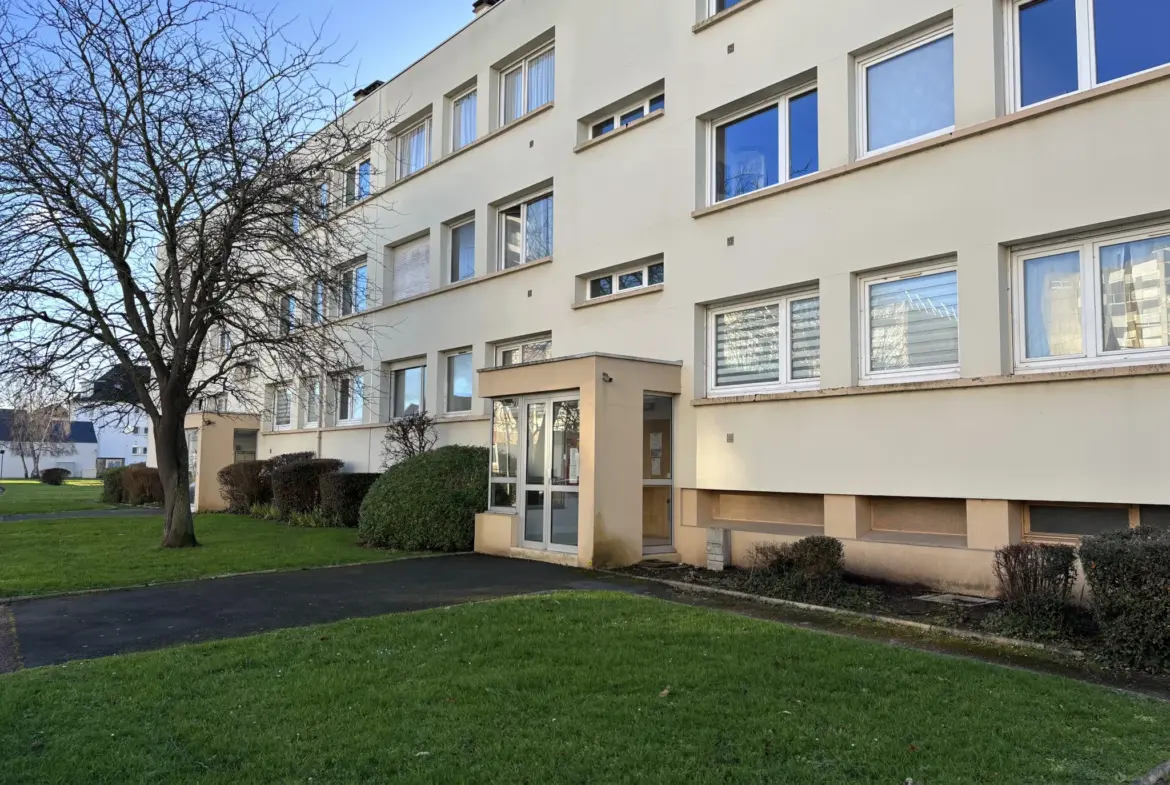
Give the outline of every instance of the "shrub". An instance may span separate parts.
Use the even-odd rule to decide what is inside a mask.
[[[487,509],[489,450],[483,447],[449,446],[414,456],[398,464],[381,476],[369,491],[361,507],[359,519],[360,539],[365,544],[409,550],[466,551],[474,546],[474,515]]]
[[[42,471],[40,477],[40,482],[44,484],[55,486],[60,486],[71,476],[71,472],[67,469],[56,467],[48,468]]]
[[[844,573],[844,551],[842,543],[835,538],[817,535],[804,538],[790,543],[756,545],[749,558],[755,570],[778,572],[796,571],[813,580],[822,580],[842,577]]]
[[[280,520],[280,515],[279,511],[273,503],[258,503],[250,506],[248,513],[251,517],[273,521]]]
[[[162,504],[164,500],[164,493],[158,470],[141,464],[128,466],[122,476],[126,503],[136,506],[151,504]]]
[[[272,472],[289,465],[315,459],[317,455],[311,451],[280,454],[264,461],[269,478]]]
[[[1067,628],[1069,598],[1077,575],[1076,552],[1072,546],[1031,543],[1021,543],[1000,548],[995,552],[994,571],[999,586],[998,593],[1002,606],[986,619],[986,626],[1000,633],[1030,637],[1050,637],[1060,633]]]
[[[358,526],[361,505],[369,490],[381,475],[373,473],[330,473],[320,477],[321,512],[331,526],[352,527]]]
[[[343,465],[342,461],[335,459],[310,459],[284,464],[271,471],[271,480],[274,503],[283,518],[287,520],[292,512],[309,513],[320,506],[320,490],[319,479],[322,475],[339,471]]]
[[[382,455],[384,468],[388,468],[414,456],[432,450],[438,439],[438,422],[435,416],[426,412],[416,412],[391,420],[387,425],[383,440]]]
[[[845,578],[843,544],[834,538],[817,535],[804,538],[795,542],[778,544],[761,544],[754,547],[749,556],[750,569],[743,580],[742,589],[748,592],[800,602],[856,609],[871,609],[881,604],[881,593],[872,588],[851,584]]]
[[[127,500],[125,486],[125,473],[129,467],[125,466],[107,468],[103,476],[103,488],[101,499],[102,503],[117,504],[125,504]]]
[[[327,528],[333,525],[323,514],[320,509],[316,509],[306,512],[291,512],[288,516],[288,522],[290,526],[305,528]]]
[[[221,495],[228,503],[228,512],[239,514],[248,512],[253,505],[269,503],[272,498],[272,488],[266,461],[246,461],[229,465],[219,470],[217,475]]]
[[[1159,670],[1170,667],[1170,532],[1146,528],[1140,528],[1085,538],[1079,551],[1092,596],[1092,609],[1101,632],[1104,658],[1109,664],[1132,669]]]

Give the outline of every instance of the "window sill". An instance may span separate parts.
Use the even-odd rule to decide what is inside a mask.
[[[1051,383],[1118,378],[1129,378],[1166,375],[1170,373],[1170,363],[1154,365],[1104,368],[1099,369],[982,377],[962,378],[880,385],[816,389],[811,390],[718,397],[713,396],[690,401],[692,407],[805,399],[837,398],[850,396],[916,392],[938,390],[994,387],[1024,384]]]
[[[606,142],[619,137],[637,128],[641,127],[665,116],[665,110],[661,109],[603,135],[583,142],[575,147],[573,152],[579,154]]]
[[[452,413],[438,416],[435,419],[438,424],[453,424],[467,422],[473,422],[490,421],[492,416],[470,413]]]
[[[861,541],[891,544],[967,549],[967,535],[962,535],[922,532],[879,530],[870,530],[857,539]]]
[[[861,387],[871,387],[895,385],[901,386],[907,384],[926,383],[961,379],[961,370],[957,367],[923,370],[918,372],[910,371],[901,371],[885,375],[862,377],[857,384]]]
[[[760,0],[743,0],[733,7],[717,13],[696,24],[692,28],[692,33],[697,34],[722,21],[727,18],[736,14],[762,1]]]
[[[1164,66],[1155,70],[1123,79],[1067,96],[972,126],[961,128],[949,134],[870,156],[844,165],[766,188],[692,211],[692,218],[696,219],[847,175],[851,173],[914,155],[1002,129],[1033,119],[1129,90],[1170,79],[1170,66]],[[759,0],[746,0],[723,14],[731,13]]]
[[[577,310],[582,309],[656,293],[664,291],[665,284],[657,284],[595,298],[576,303],[571,306],[573,310]]]

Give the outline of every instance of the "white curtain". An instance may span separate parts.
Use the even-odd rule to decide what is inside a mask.
[[[427,163],[427,125],[424,123],[407,134],[401,141],[399,147],[400,171],[400,177],[406,177],[423,168]]]
[[[504,97],[505,123],[513,121],[523,115],[523,84],[524,72],[523,67],[519,67],[504,76]]]
[[[551,50],[532,59],[528,64],[529,76],[527,111],[531,111],[554,101],[555,65],[555,50]]]
[[[476,136],[477,93],[473,92],[455,102],[454,109],[454,130],[455,135],[453,149],[460,149],[475,140]]]

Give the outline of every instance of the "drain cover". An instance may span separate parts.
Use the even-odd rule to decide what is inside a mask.
[[[952,606],[963,607],[975,607],[994,604],[995,600],[984,598],[951,593],[935,593],[921,595],[913,598],[917,600]]]

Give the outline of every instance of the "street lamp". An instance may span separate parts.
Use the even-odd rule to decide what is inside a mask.
[[[4,457],[6,450],[0,447],[0,478],[4,477],[3,467]]]

